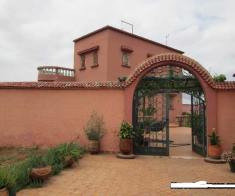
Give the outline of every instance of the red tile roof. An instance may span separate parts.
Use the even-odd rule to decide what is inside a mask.
[[[92,88],[122,88],[123,86],[123,84],[119,82],[1,82],[0,85],[0,89],[73,89]]]

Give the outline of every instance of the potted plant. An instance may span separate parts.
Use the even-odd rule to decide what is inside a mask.
[[[1,168],[0,171],[0,196],[8,196],[9,194],[9,190],[14,187],[15,181],[14,176],[10,174],[10,173],[7,168]]]
[[[89,141],[89,151],[91,154],[95,154],[99,153],[100,149],[100,141],[104,134],[105,130],[104,124],[103,117],[98,115],[96,112],[93,112],[90,117],[90,118],[87,123],[85,128],[84,129],[85,132]]]
[[[63,163],[65,168],[67,167],[71,167],[75,162],[76,160],[77,162],[80,156],[79,145],[76,143],[71,142],[71,143],[62,144],[58,147],[60,150],[64,158]]]
[[[222,150],[220,144],[220,139],[216,132],[215,133],[215,129],[214,128],[211,134],[212,135],[208,135],[209,139],[208,152],[208,156],[215,159],[219,159],[221,158]]]
[[[224,159],[229,163],[231,172],[235,172],[235,143],[234,143],[232,148],[232,152],[228,152],[224,154]]]
[[[120,152],[123,154],[132,154],[133,148],[133,139],[135,135],[135,133],[132,125],[129,123],[125,121],[123,121],[121,125],[119,134],[120,140]]]
[[[31,155],[31,157],[29,159],[31,166],[32,167],[30,171],[30,175],[29,175],[32,180],[40,181],[44,181],[44,180],[48,179],[52,172],[52,168],[47,162],[46,157],[35,155]]]

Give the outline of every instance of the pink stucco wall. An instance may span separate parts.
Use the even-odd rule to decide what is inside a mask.
[[[147,54],[151,54],[154,55],[164,53],[172,52],[176,53],[176,51],[172,49],[165,47],[152,43],[121,33],[111,29],[106,29],[106,30],[96,33],[75,42],[74,47],[74,61],[75,77],[77,81],[117,81],[119,76],[128,76],[141,62],[147,58]],[[76,52],[85,50],[95,46],[99,46],[98,53],[98,67],[92,67],[92,52],[85,55],[86,63],[86,70],[80,70],[81,65],[80,60],[80,55]],[[122,66],[122,53],[121,46],[126,46],[134,50],[130,54],[130,67],[126,67]]]
[[[100,32],[94,35],[84,39],[80,40],[74,44],[74,61],[75,77],[77,81],[107,81],[107,64],[108,56],[107,58],[108,42],[108,33],[109,32],[105,31],[104,32]],[[93,59],[92,53],[88,53],[85,58],[86,58],[86,69],[84,70],[80,70],[81,65],[80,60],[80,55],[76,53],[93,47],[95,46],[99,46],[98,53],[98,67],[96,67],[92,68],[92,57]]]
[[[108,80],[113,81],[117,80],[118,77],[123,76],[127,76],[142,62],[147,58],[147,54],[149,53],[153,55],[170,52],[175,52],[167,48],[161,47],[155,44],[150,43],[136,38],[131,37],[121,33],[110,30],[108,30],[109,36],[108,48],[108,52],[107,71],[108,76],[107,77]],[[130,47],[133,51],[130,55],[130,68],[122,66],[122,54],[121,47],[122,45]]]
[[[92,111],[96,111],[99,114],[103,114],[107,130],[105,135],[101,143],[101,149],[104,151],[117,151],[119,138],[117,136],[122,120],[126,120],[132,123],[132,110],[133,96],[137,85],[141,78],[154,68],[171,64],[186,69],[196,76],[201,84],[205,94],[206,102],[206,122],[207,134],[210,134],[213,128],[216,128],[222,141],[223,150],[230,150],[233,142],[235,144],[235,89],[227,90],[217,90],[213,88],[205,78],[209,77],[205,72],[201,74],[199,65],[192,66],[189,58],[182,56],[176,58],[172,54],[168,55],[162,55],[161,58],[155,57],[142,64],[146,67],[140,67],[133,75],[133,79],[131,83],[123,88],[116,89],[114,88],[105,88],[99,87],[95,89],[84,88],[68,89],[58,89],[54,88],[50,89],[43,88],[39,89],[23,89],[23,85],[16,89],[4,89],[8,87],[4,83],[0,89],[0,146],[33,145],[53,145],[64,142],[73,140],[78,137],[81,144],[86,146],[87,142],[83,129]],[[165,57],[170,58],[174,60],[164,60]],[[14,88],[8,84],[11,88]],[[161,61],[156,60],[161,59]]]
[[[169,110],[169,122],[172,123],[177,123],[177,119],[176,117],[182,114],[182,94],[180,93],[176,94],[175,93],[173,97],[172,98],[172,107],[173,105],[172,109]]]
[[[218,91],[217,94],[217,130],[221,138],[222,144],[224,150],[231,150],[232,144],[233,143],[235,143],[235,90],[231,91]]]
[[[26,146],[35,145],[44,146],[53,145],[64,142],[74,140],[78,135],[81,145],[87,145],[87,139],[84,133],[83,129],[92,111],[95,111],[99,114],[103,115],[106,128],[106,133],[101,143],[101,149],[105,151],[117,151],[118,147],[118,141],[117,132],[124,117],[124,99],[122,90],[98,89],[100,90],[17,90],[6,90],[0,89],[0,130],[1,134],[0,141],[0,146],[16,146],[21,145]]]
[[[182,104],[182,112],[191,113],[191,104]]]

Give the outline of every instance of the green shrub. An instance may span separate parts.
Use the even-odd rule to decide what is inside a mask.
[[[216,132],[214,131],[210,134],[212,135],[208,135],[210,143],[210,145],[220,145],[220,139]]]
[[[0,168],[0,189],[6,187],[7,189],[11,189],[15,186],[15,182],[16,180],[14,175],[10,175],[12,174],[9,172],[10,167],[9,166],[7,167]]]
[[[104,124],[103,117],[98,115],[96,112],[93,112],[90,117],[90,118],[87,123],[85,128],[84,129],[85,132],[89,140],[97,140],[97,141],[101,139],[103,137],[105,130]]]
[[[43,165],[39,162],[41,162],[40,158],[38,156],[34,155],[35,156],[30,156],[29,158],[22,162],[11,165],[11,170],[10,168],[11,175],[14,175],[16,180],[15,189],[17,191],[21,190],[23,188],[32,183],[32,179],[30,179],[30,173],[33,167],[40,167],[37,165]]]
[[[70,142],[72,143],[67,143],[59,145],[58,148],[60,149],[61,153],[64,157],[69,156],[71,156],[74,160],[78,160],[81,156],[82,152],[80,147],[79,144],[75,143]]]
[[[52,167],[52,174],[55,175],[59,174],[63,168],[63,165],[64,157],[62,153],[59,149],[58,147],[54,147],[54,148],[49,149],[46,155],[45,154],[45,158],[47,165],[51,165]]]
[[[81,157],[82,151],[79,145],[79,144],[71,142],[72,143],[69,143],[61,144],[48,150],[47,155],[46,153],[45,157],[47,164],[52,166],[52,170],[53,174],[54,175],[58,174],[64,168],[65,164],[65,157],[67,156],[71,156],[76,162]]]
[[[42,155],[38,155],[34,153],[32,154],[31,154],[27,160],[27,161],[31,168],[38,168],[47,166],[48,164],[46,157],[47,156]]]
[[[127,76],[120,76],[119,78],[118,76],[118,81],[121,82],[123,82],[127,80]]]
[[[135,137],[135,132],[132,125],[130,123],[123,121],[121,125],[120,131],[119,133],[119,137],[122,139],[131,139]]]
[[[28,158],[26,160],[4,167],[0,168],[0,188],[5,187],[9,188],[10,196],[14,196],[16,192],[22,189],[27,186],[32,187],[40,187],[43,185],[43,181],[39,180],[34,180],[30,178],[30,173],[32,168],[36,168],[43,167],[50,165],[52,166],[52,174],[55,175],[59,173],[64,167],[65,156],[72,156],[74,160],[78,160],[81,156],[84,151],[79,145],[78,143],[67,143],[65,144],[61,144],[55,147],[51,148],[45,153],[38,155],[36,151],[32,151]]]
[[[224,82],[226,80],[226,76],[223,74],[218,75],[216,74],[217,75],[213,76],[214,81],[217,82]]]

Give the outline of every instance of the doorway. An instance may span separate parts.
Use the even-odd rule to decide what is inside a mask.
[[[153,69],[142,78],[136,88],[133,100],[133,126],[137,133],[134,142],[134,154],[157,155],[163,155],[167,156],[172,154],[183,153],[199,154],[205,157],[206,153],[206,128],[205,109],[206,104],[203,91],[199,82],[196,77],[186,70],[176,66],[167,65]],[[188,94],[190,97],[190,112],[187,113],[183,111],[183,103],[182,105],[183,94]],[[181,157],[183,154],[179,154]]]

